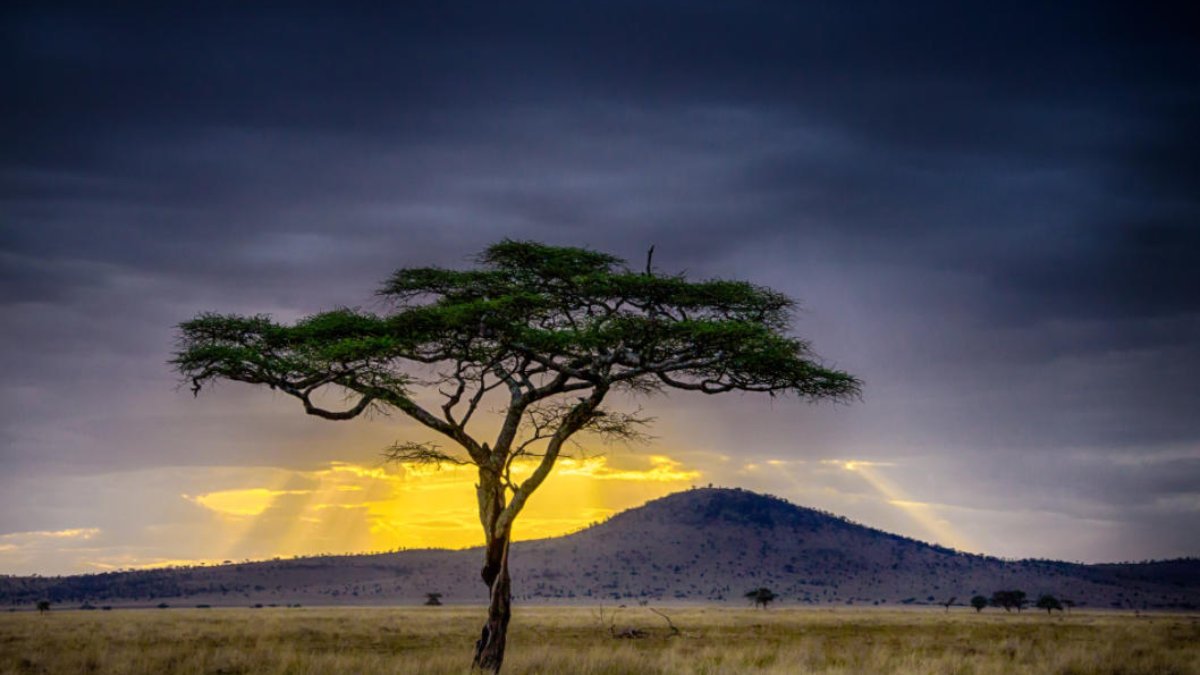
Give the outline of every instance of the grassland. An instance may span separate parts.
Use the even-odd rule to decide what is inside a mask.
[[[991,674],[1024,673],[1154,675],[1200,673],[1200,617],[1193,615],[1142,615],[1082,612],[1050,618],[1040,612],[1006,615],[993,609],[979,615],[970,610],[857,610],[680,608],[666,610],[683,635],[672,636],[665,621],[644,608],[618,609],[613,622],[586,608],[521,607],[515,612],[505,673],[622,673],[918,673]],[[482,610],[468,607],[429,608],[200,609],[22,612],[0,614],[0,673],[277,674],[374,673],[464,673]],[[613,639],[606,627],[614,622],[617,628],[635,627],[647,632],[642,639]]]

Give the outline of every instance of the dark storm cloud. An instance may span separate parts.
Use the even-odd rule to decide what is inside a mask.
[[[808,409],[785,420],[752,402],[673,401],[666,407],[680,420],[696,405],[707,434],[681,435],[679,444],[721,439],[732,449],[745,439],[733,419],[753,421],[758,445],[836,456],[1008,458],[987,479],[999,486],[1048,454],[1047,477],[1074,471],[1067,449],[1103,457],[1187,447],[1171,483],[1096,478],[1120,504],[1166,495],[1200,495],[1194,452],[1200,445],[1200,389],[1188,374],[1200,371],[1200,51],[1191,33],[1196,11],[1181,4],[1011,3],[968,9],[957,3],[546,3],[397,3],[389,9],[292,8],[285,12],[215,4],[135,10],[39,3],[6,5],[1,29],[6,95],[0,106],[0,307],[4,313],[3,461],[28,472],[197,463],[254,463],[309,434],[335,446],[351,437],[312,423],[288,433],[285,414],[232,387],[228,404],[170,399],[170,326],[202,309],[295,315],[344,303],[376,309],[372,288],[396,265],[461,265],[479,248],[504,236],[595,246],[638,260],[652,242],[663,270],[742,277],[779,287],[805,301],[799,326],[822,353],[867,379],[867,401],[850,409]],[[257,413],[280,436],[255,447],[252,430]],[[1078,498],[1096,506],[1106,495],[1064,480]],[[213,441],[213,419],[232,419],[228,433]]]

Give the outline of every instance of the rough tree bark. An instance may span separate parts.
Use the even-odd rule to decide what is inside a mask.
[[[507,505],[506,492],[498,474],[489,467],[481,467],[477,489],[482,524],[486,535],[485,560],[481,573],[482,580],[489,590],[489,604],[487,618],[476,644],[472,667],[498,674],[502,666],[506,644],[507,629],[511,616],[511,580],[508,569],[508,554],[510,539],[510,529],[500,523],[500,517]]]
[[[507,630],[511,616],[511,581],[508,568],[509,537],[506,535],[501,538],[496,538],[487,546],[487,561],[482,572],[483,579],[489,588],[490,598],[487,618],[476,646],[473,668],[499,673],[503,661],[506,644]]]

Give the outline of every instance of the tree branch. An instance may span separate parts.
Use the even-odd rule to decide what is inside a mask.
[[[391,405],[423,425],[453,440],[466,450],[474,462],[479,463],[486,461],[486,454],[484,450],[463,428],[451,424],[437,417],[406,396],[397,392],[376,389],[353,381],[345,386],[366,395],[371,395]]]
[[[375,399],[372,395],[363,395],[354,406],[344,411],[331,411],[323,409],[313,404],[307,392],[288,392],[298,397],[303,403],[305,413],[329,420],[348,420],[356,417],[366,410]]]
[[[445,463],[461,466],[471,464],[471,462],[447,453],[440,450],[437,444],[430,442],[399,442],[384,450],[385,461],[391,462],[433,465],[439,468]]]
[[[547,478],[557,459],[564,443],[587,423],[606,395],[608,390],[607,386],[596,386],[589,397],[582,399],[571,408],[548,443],[545,454],[531,475],[515,490],[512,498],[497,520],[496,528],[498,533],[507,532],[513,520],[522,509],[528,498]]]

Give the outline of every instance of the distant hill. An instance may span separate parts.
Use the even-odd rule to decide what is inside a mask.
[[[1090,607],[1200,609],[1200,559],[1093,565],[1038,560],[1010,561],[959,552],[855,524],[846,519],[745,490],[709,488],[676,493],[619,514],[604,523],[567,536],[516,543],[511,558],[517,602],[740,602],[748,589],[766,585],[780,595],[779,604],[860,605],[935,604],[955,596],[962,605],[974,594],[989,595],[997,589],[1022,589],[1032,598],[1045,591]],[[486,592],[478,578],[481,554],[478,549],[458,550],[414,550],[383,554],[323,557],[61,577],[0,577],[0,605],[29,606],[43,598],[62,604],[169,604],[174,606],[270,604],[411,604],[423,600],[426,592],[440,592],[448,602],[484,602]]]

